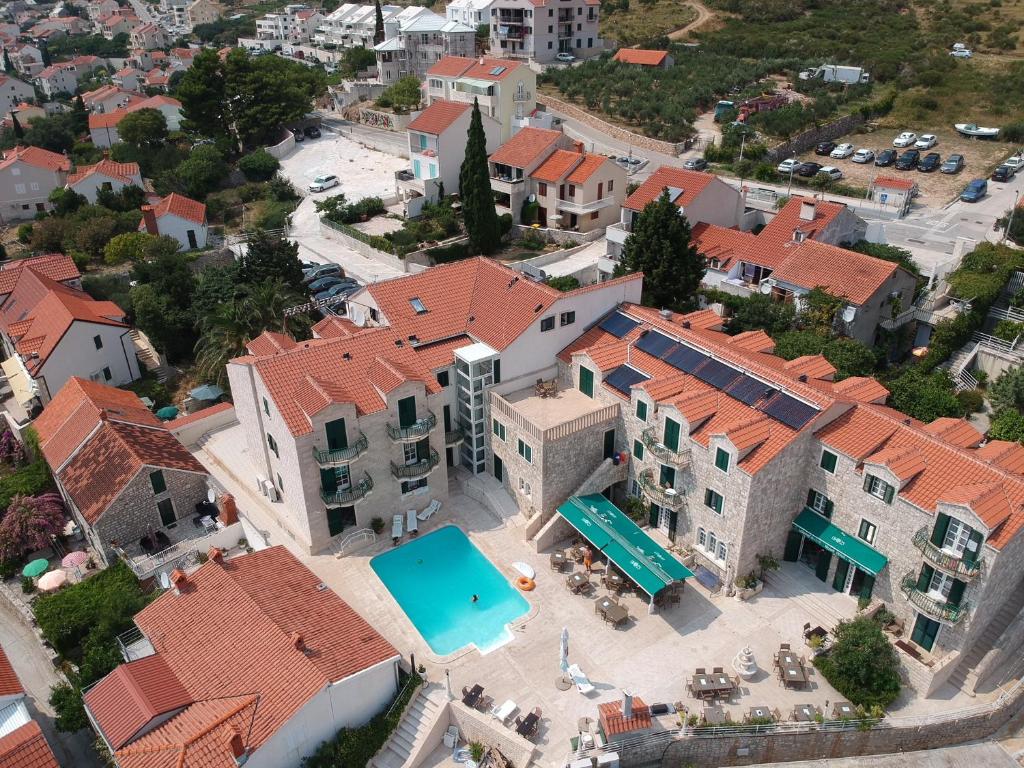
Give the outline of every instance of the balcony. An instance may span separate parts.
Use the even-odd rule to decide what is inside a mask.
[[[959,623],[969,611],[969,603],[963,601],[958,605],[954,605],[940,599],[937,599],[917,588],[917,573],[909,572],[903,578],[901,582],[901,590],[909,601],[926,615],[935,620],[952,625]]]
[[[436,467],[439,462],[439,454],[434,448],[430,448],[428,457],[412,464],[401,465],[391,462],[391,472],[396,479],[402,480],[419,478],[428,474]]]
[[[526,33],[523,28],[507,27],[503,27],[499,26],[497,34],[497,39],[512,40],[521,40],[525,37]]]
[[[464,441],[465,436],[462,430],[455,429],[445,432],[445,446],[451,446],[458,445]]]
[[[522,102],[526,102],[531,100],[532,96],[530,91],[522,90],[524,91],[514,91],[512,98],[513,102],[521,103]]]
[[[428,411],[426,416],[420,418],[414,423],[404,427],[390,423],[386,425],[387,433],[392,440],[399,442],[418,440],[426,436],[436,427],[437,421],[436,417],[432,412]]]
[[[361,480],[345,489],[339,489],[332,493],[328,493],[321,489],[320,494],[322,499],[327,506],[345,506],[353,504],[367,496],[373,488],[373,482],[371,477],[365,472]]]
[[[510,176],[501,175],[499,176],[491,176],[490,180],[492,190],[496,192],[502,192],[510,195],[519,190],[523,190],[524,178],[514,178]]]
[[[605,234],[608,241],[622,246],[632,232],[621,222],[607,226]]]
[[[639,476],[640,484],[646,496],[652,501],[660,506],[665,507],[674,511],[679,511],[685,509],[685,496],[674,489],[661,487],[655,480],[652,469],[646,469]]]
[[[663,444],[656,435],[656,427],[652,426],[642,432],[642,441],[645,447],[658,459],[681,468],[689,466],[690,456],[690,451],[688,447],[674,450]]]
[[[599,200],[588,202],[578,202],[571,200],[559,199],[557,205],[558,209],[567,213],[584,214],[589,214],[602,209],[616,205],[616,200],[612,197],[606,197]]]
[[[341,449],[319,449],[313,446],[312,453],[319,466],[324,467],[338,466],[350,463],[367,450],[368,446],[368,441],[365,435],[360,432],[358,438],[348,447]]]
[[[918,530],[913,537],[913,545],[921,551],[927,561],[939,569],[964,581],[970,581],[980,574],[982,567],[982,560],[972,562],[945,552],[930,541],[930,529],[926,526]]]

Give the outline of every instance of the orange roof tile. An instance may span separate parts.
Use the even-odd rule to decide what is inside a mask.
[[[899,268],[895,263],[811,240],[800,243],[789,242],[782,245],[783,249],[790,248],[790,254],[773,270],[772,277],[778,280],[808,289],[822,288],[832,295],[843,298],[856,305],[863,305],[883,287]]]
[[[481,57],[477,59],[470,59],[470,66],[460,75],[464,77],[482,80],[500,81],[508,77],[522,65],[517,62],[506,59],[487,57]]]
[[[734,259],[743,257],[756,243],[756,238],[753,234],[702,222],[693,225],[692,234],[694,244],[698,250],[709,262],[713,260],[718,262],[716,269],[723,270],[728,270],[731,266]]]
[[[923,427],[925,431],[959,447],[970,448],[976,447],[982,442],[984,435],[965,419],[946,417],[948,418],[939,418]]]
[[[879,464],[887,467],[901,482],[905,482],[924,470],[927,465],[926,458],[922,452],[913,447],[907,446],[888,446],[865,459],[865,463]]]
[[[623,717],[623,703],[620,699],[598,705],[599,718],[606,736],[611,737],[647,729],[651,727],[652,719],[649,708],[640,697],[634,696],[632,702],[632,716],[628,718]]]
[[[912,180],[885,176],[877,176],[873,182],[873,186],[890,189],[896,189],[904,191],[909,191],[915,186]]]
[[[8,294],[13,290],[21,270],[26,267],[30,267],[39,274],[57,282],[69,282],[80,278],[81,274],[71,258],[62,254],[52,254],[41,256],[9,261],[0,266],[0,295]]]
[[[33,720],[18,728],[0,739],[0,764],[5,768],[60,768],[37,722]]]
[[[828,380],[836,374],[836,368],[821,355],[805,355],[786,362],[783,367],[797,377],[804,376],[815,379]]]
[[[24,147],[20,146],[6,152],[0,165],[0,170],[6,169],[18,162],[23,162],[34,167],[55,172],[60,171],[66,172],[70,170],[71,162],[66,156],[33,146]]]
[[[359,326],[355,325],[352,321],[345,318],[341,318],[334,315],[329,315],[312,326],[312,331],[315,338],[330,338],[347,337],[364,330]]]
[[[417,131],[437,136],[441,135],[457,120],[471,108],[469,104],[440,100],[436,100],[419,114],[408,126],[408,130]]]
[[[999,440],[991,440],[977,449],[977,455],[983,460],[1009,472],[1016,474],[1024,474],[1024,446],[1018,443]]]
[[[196,412],[178,417],[170,421],[164,423],[169,430],[174,430],[198,422],[222,412],[234,409],[233,403],[224,401]]]
[[[23,694],[24,690],[7,656],[2,647],[0,647],[0,697]]]
[[[621,63],[657,67],[663,64],[667,56],[667,51],[643,49],[620,48],[612,59]]]
[[[645,206],[659,197],[665,189],[669,187],[683,191],[672,201],[679,207],[684,208],[695,200],[708,185],[717,180],[717,177],[711,174],[667,166],[661,166],[637,189],[625,200],[624,207],[636,211],[641,211]]]
[[[841,397],[865,403],[869,402],[884,404],[890,394],[888,390],[874,378],[868,377],[849,377],[833,385],[833,391]]]
[[[781,243],[793,240],[793,230],[798,229],[806,235],[807,239],[814,239],[817,234],[830,226],[833,222],[847,207],[843,204],[798,195],[791,198],[786,204],[772,219],[757,236],[761,243]],[[812,218],[805,219],[805,203],[812,207]]]
[[[774,350],[775,342],[765,331],[758,329],[758,330],[743,332],[729,338],[728,343],[738,348],[751,351],[760,352],[766,352],[770,353]]]
[[[427,74],[439,77],[459,77],[463,75],[475,61],[467,57],[449,56],[445,56],[427,70]]]
[[[248,342],[246,346],[250,354],[258,356],[272,355],[278,352],[285,351],[295,348],[299,344],[294,340],[285,334],[271,331],[265,331],[257,337]]]
[[[94,174],[102,175],[128,185],[135,183],[137,177],[141,183],[141,172],[138,163],[132,162],[123,163],[112,161],[108,159],[104,159],[93,165],[79,166],[77,170],[68,177],[67,184],[72,187],[81,181],[88,178]]]
[[[530,127],[522,129],[497,149],[489,158],[491,162],[521,168],[525,168],[545,157],[554,148],[563,134],[557,131]]]
[[[574,170],[584,157],[581,153],[559,149],[550,154],[530,175],[534,180],[551,183],[559,183],[569,172]]]
[[[585,155],[583,160],[570,174],[567,181],[574,184],[583,184],[606,163],[610,165],[612,161],[608,158],[602,155],[591,153]]]
[[[177,193],[171,193],[154,206],[154,213],[157,218],[170,214],[200,224],[206,223],[206,208],[205,204]]]
[[[711,434],[721,434],[728,438],[737,449],[742,452],[767,441],[771,434],[772,420],[765,416],[759,414],[740,421],[733,425],[721,428],[721,432]]]

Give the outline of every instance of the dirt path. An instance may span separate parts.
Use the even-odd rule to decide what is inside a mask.
[[[681,28],[669,33],[668,38],[673,41],[679,40],[687,36],[690,32],[699,28],[712,19],[715,15],[703,3],[698,0],[691,0],[687,4],[697,12],[697,18]]]

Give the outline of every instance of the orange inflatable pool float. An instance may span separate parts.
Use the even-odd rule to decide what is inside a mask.
[[[535,587],[535,582],[534,580],[524,576],[519,576],[515,582],[517,587],[523,591],[532,591]]]

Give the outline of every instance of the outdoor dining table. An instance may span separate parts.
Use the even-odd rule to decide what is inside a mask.
[[[474,707],[482,694],[484,689],[481,685],[476,684],[466,693],[462,700],[465,705],[469,707]]]
[[[725,709],[717,705],[713,705],[709,706],[705,706],[703,710],[704,721],[709,725],[718,725],[723,724],[727,721]]]
[[[697,698],[703,698],[706,696],[714,696],[729,693],[733,690],[734,685],[731,679],[725,673],[712,673],[710,674],[694,675],[691,681],[691,689]]]
[[[625,582],[624,578],[619,574],[613,572],[608,574],[606,578],[607,586],[612,589],[619,589],[624,586]]]
[[[555,552],[550,555],[550,565],[559,569],[559,570],[568,562],[564,552],[558,551],[560,552]]]
[[[795,720],[799,721],[808,722],[813,721],[817,713],[817,709],[811,705],[798,705],[794,707],[793,712]]]
[[[533,712],[525,716],[516,729],[516,732],[520,735],[527,737],[531,736],[536,731],[539,721],[539,716]]]
[[[856,717],[856,711],[852,704],[844,701],[834,703],[832,713],[834,718],[852,718]]]
[[[604,614],[608,609],[616,604],[612,599],[606,596],[603,596],[595,600],[595,612],[602,614]]]
[[[748,716],[751,720],[757,719],[774,718],[773,712],[767,706],[755,706],[750,708]]]
[[[778,664],[782,680],[787,687],[791,685],[805,685],[808,681],[807,672],[800,660],[794,653],[787,651],[781,651],[778,658]]]
[[[568,579],[568,583],[570,588],[573,592],[577,592],[589,583],[589,578],[584,573],[573,573]]]
[[[625,607],[617,604],[613,604],[603,612],[605,620],[615,626],[625,622],[628,618],[628,612]]]

